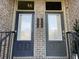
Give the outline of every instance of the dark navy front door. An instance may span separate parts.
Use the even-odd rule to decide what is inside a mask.
[[[17,57],[21,56],[19,57],[24,56],[22,57],[27,56],[33,56],[33,49],[34,51],[33,44],[34,46],[33,41],[34,27],[33,29],[34,25],[33,26],[34,18],[34,13],[18,12],[16,14],[16,22],[15,26],[16,24],[15,29],[17,32],[15,36],[13,47],[13,56]]]
[[[62,13],[46,13],[46,27],[47,25],[46,30],[46,34],[47,32],[46,37],[46,56],[55,56],[59,57],[63,56],[67,56],[66,49],[66,41],[64,37],[64,32],[63,34],[64,30],[64,22]]]

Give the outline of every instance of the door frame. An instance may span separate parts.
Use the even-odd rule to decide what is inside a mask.
[[[35,18],[34,14],[36,14],[34,12],[22,11],[16,11],[15,24],[15,30],[16,32],[14,37],[13,44],[12,48],[14,48],[15,41],[17,40],[18,28],[19,18],[19,14],[32,14],[32,23],[31,26],[32,24],[31,29],[31,41],[33,44],[33,55],[34,57],[34,24]],[[13,50],[15,49],[12,49],[12,58],[13,59],[13,57],[16,57],[14,56],[13,55]],[[25,56],[27,57],[31,57],[33,56]],[[28,42],[30,41],[25,41]],[[23,55],[23,57],[24,57],[24,56]]]
[[[47,21],[47,14],[60,14],[61,15],[61,28],[62,28],[61,30],[62,30],[62,40],[61,41],[54,41],[54,40],[53,41],[49,41],[49,42],[65,42],[66,45],[66,56],[48,56],[46,55],[47,56],[47,58],[54,58],[55,57],[55,58],[63,58],[66,57],[66,58],[68,57],[68,47],[67,47],[67,41],[65,37],[65,23],[64,23],[64,15],[63,15],[63,12],[47,12],[45,13],[45,17],[46,18],[45,21],[46,23],[45,23],[45,28],[46,29],[45,32],[46,32],[46,46],[47,46],[47,41],[48,41],[48,21]],[[46,48],[46,50],[48,49]],[[46,51],[47,52],[47,51]],[[47,54],[47,53],[46,54]]]

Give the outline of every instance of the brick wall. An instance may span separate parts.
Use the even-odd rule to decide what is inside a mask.
[[[14,4],[14,0],[0,0],[0,32],[3,31],[11,31],[12,27],[13,16]],[[5,51],[5,55],[3,58],[3,51],[4,47],[2,46],[1,54],[0,59],[4,59],[2,58],[7,59],[5,58],[7,50],[7,48],[8,44],[5,45],[7,45],[5,49],[6,49]],[[5,42],[8,43],[8,42],[9,41]],[[4,45],[4,42],[3,43]]]
[[[79,21],[79,0],[68,0],[68,6],[69,4],[68,8],[69,20],[68,22],[69,24],[70,29],[69,27],[70,31],[73,30],[73,25],[75,21],[75,19],[78,19]]]
[[[13,17],[12,19],[13,13],[13,8],[14,0],[0,0],[0,31],[4,31],[4,30],[8,31],[11,30],[12,21]]]
[[[34,39],[35,37],[34,42],[34,57],[19,58],[14,57],[14,59],[68,59],[66,58],[58,58],[46,57],[46,49],[45,51],[46,47],[46,41],[45,37],[46,39],[45,34],[45,26],[43,29],[41,28],[36,29],[36,25],[35,27],[35,31],[33,32],[35,32],[34,36],[35,34]],[[4,30],[8,31],[12,29],[13,14],[14,6],[14,0],[0,0],[0,31],[6,31]],[[67,27],[65,27],[67,31],[71,31],[72,29],[73,24],[75,19],[79,19],[79,4],[78,6],[79,2],[78,0],[65,0],[65,4],[64,2],[65,6],[65,17],[66,15],[65,20],[65,26]],[[36,9],[36,13],[37,11],[36,16],[39,17],[43,17],[44,21],[45,24],[44,14],[45,10],[42,8],[45,8],[45,4],[42,4],[46,1],[44,0],[35,0],[35,1],[36,6],[34,7],[39,9]],[[36,19],[38,18],[35,18],[35,26],[36,24]],[[41,9],[37,7],[40,7],[41,5]]]
[[[64,0],[67,1],[66,4],[66,17],[68,30],[66,31],[73,31],[73,28],[76,18],[79,22],[79,0]],[[75,58],[74,57],[74,54],[71,53],[71,57],[72,55],[71,59]]]

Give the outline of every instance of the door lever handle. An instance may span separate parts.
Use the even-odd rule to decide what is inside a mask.
[[[37,28],[39,28],[39,18],[37,18]]]
[[[41,28],[43,28],[43,18],[41,18]]]

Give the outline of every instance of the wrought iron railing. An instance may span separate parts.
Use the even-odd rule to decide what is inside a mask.
[[[78,52],[79,48],[79,35],[78,37],[79,34],[74,32],[68,32],[66,33],[67,37],[68,46],[68,50],[69,54],[68,52],[69,56],[69,59],[75,59],[76,57],[75,55],[74,57],[72,56],[76,54],[79,55],[79,50]]]
[[[13,39],[14,39],[15,31],[11,31],[7,32],[0,32],[0,58],[3,59],[10,59],[11,58],[10,53],[11,53],[12,45],[11,47],[12,43]]]
[[[12,42],[14,38],[14,36],[16,32],[14,31],[10,31],[8,32],[0,32],[0,59],[10,59],[11,57],[10,52],[11,54],[12,46]],[[68,32],[66,33],[67,39],[68,44],[67,42],[68,46],[69,58],[69,59],[73,59],[73,56],[72,58],[73,54],[78,54],[79,57],[79,37],[76,35],[79,33],[72,32]]]

